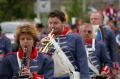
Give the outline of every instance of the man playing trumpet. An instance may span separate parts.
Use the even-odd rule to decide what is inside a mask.
[[[55,66],[54,79],[80,79],[78,78],[85,79],[90,79],[89,74],[87,60],[87,58],[85,50],[83,43],[83,42],[80,36],[76,34],[70,33],[69,32],[68,28],[66,27],[64,21],[65,23],[65,16],[63,12],[56,10],[52,12],[51,12],[48,17],[48,26],[50,30],[54,29],[53,30],[52,34],[54,34],[53,36],[53,40],[51,40],[51,36],[50,38],[49,35],[41,40],[41,43],[44,47],[48,41],[52,41],[52,44],[51,48],[50,48],[48,53],[50,53],[54,55],[52,56],[54,60]],[[70,69],[70,73],[65,74],[59,75],[61,74],[56,75],[57,72],[58,74],[61,70],[62,74],[66,68],[67,70],[67,67],[69,71]],[[64,67],[61,69],[59,69],[60,67],[60,64],[59,66],[58,62],[56,64],[57,59],[54,58],[57,58],[61,58],[59,59],[58,60],[58,61],[63,63],[65,64],[61,65]],[[73,78],[71,78],[71,74],[75,73],[73,72],[78,72],[78,74]],[[71,68],[68,64],[69,61],[70,66],[71,65],[72,65]],[[55,54],[58,54],[58,56],[56,57],[55,56]],[[60,71],[56,71],[57,68]],[[66,62],[64,61],[68,61],[68,62]],[[78,75],[79,73],[79,77]]]

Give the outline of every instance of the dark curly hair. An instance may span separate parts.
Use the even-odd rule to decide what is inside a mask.
[[[65,22],[66,21],[65,16],[65,14],[61,11],[57,10],[53,10],[55,11],[50,12],[48,16],[49,17],[56,17],[60,19],[62,21],[60,22]]]

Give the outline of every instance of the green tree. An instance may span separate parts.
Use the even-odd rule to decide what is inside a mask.
[[[35,0],[0,0],[0,22],[3,21],[7,21],[19,19],[25,19],[23,18],[27,19],[31,19],[34,18],[35,14],[34,15],[33,9],[34,3],[33,5],[34,1]]]
[[[86,13],[86,9],[84,13],[83,11],[83,0],[74,0],[72,4],[70,4],[72,5],[67,7],[67,11],[69,18],[69,22],[71,22],[71,18],[74,17],[83,19],[85,22],[88,22],[89,20],[88,14]],[[86,1],[87,1],[88,0],[86,0]]]
[[[71,22],[71,19],[72,17],[81,18],[83,19],[84,18],[82,10],[82,0],[74,0],[72,4],[70,5],[72,6],[68,6],[67,11],[69,18],[69,22]]]

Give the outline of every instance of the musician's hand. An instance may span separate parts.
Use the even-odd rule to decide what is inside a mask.
[[[29,79],[33,79],[34,77],[32,73],[29,74]]]
[[[110,76],[109,75],[109,74],[103,71],[101,72],[101,76],[106,77]]]
[[[21,72],[20,76],[28,76],[29,78],[30,79],[34,78],[33,77],[32,73],[31,73],[29,68],[27,67],[25,67],[21,69],[20,74]]]
[[[115,76],[119,73],[119,66],[117,62],[113,62],[113,66],[112,75]]]
[[[45,45],[49,42],[50,38],[49,37],[45,37],[41,39],[40,43],[41,47],[45,47]]]
[[[118,70],[114,69],[112,72],[112,74],[114,77],[118,74]]]

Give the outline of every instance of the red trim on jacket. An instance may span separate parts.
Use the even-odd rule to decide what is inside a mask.
[[[39,79],[37,78],[44,79],[44,75],[38,75],[38,74],[34,72],[33,75],[33,79]]]
[[[119,66],[118,63],[113,63],[113,68],[117,70],[119,70]]]
[[[86,37],[85,42],[85,44],[88,45],[92,45],[92,39],[87,39]]]
[[[32,52],[30,57],[31,59],[35,59],[38,55],[37,48],[33,48],[33,52]],[[22,48],[19,48],[18,51],[18,55],[20,59],[23,59],[24,55]]]
[[[69,33],[69,28],[66,26],[64,26],[64,28],[63,32],[60,33],[60,36],[64,36]]]
[[[106,66],[102,68],[102,72],[106,72],[104,73],[108,74],[110,73],[110,70],[108,66]]]
[[[6,56],[16,54],[16,52],[11,52],[9,53],[8,53],[5,55],[3,56]]]

